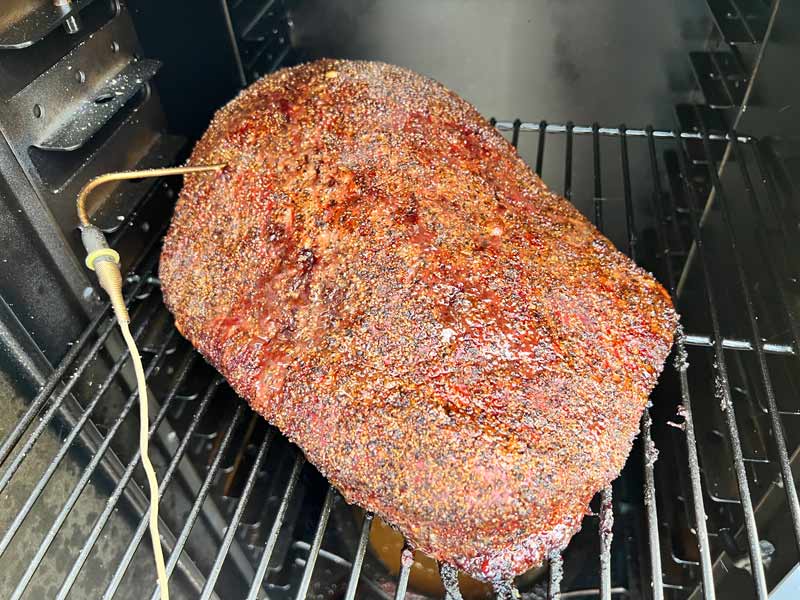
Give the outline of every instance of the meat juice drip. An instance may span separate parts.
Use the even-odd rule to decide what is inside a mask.
[[[401,564],[402,568],[412,568],[414,561],[413,549],[406,545],[403,549],[401,553]]]
[[[392,577],[396,579],[403,567],[411,566],[408,581],[408,589],[431,598],[442,598],[447,592],[443,586],[436,561],[428,556],[413,550],[405,544],[403,536],[376,516],[371,527],[369,541],[371,551],[387,569]],[[458,573],[458,579],[464,600],[483,600],[491,596],[492,590],[490,585],[474,579],[463,573]]]
[[[645,449],[645,462],[647,466],[653,466],[658,459],[659,455],[659,451],[651,437],[647,442]],[[649,421],[649,415],[648,418]]]
[[[715,398],[719,401],[720,407],[722,412],[726,412],[731,405],[731,400],[720,375],[716,373],[714,380],[714,392]],[[717,368],[717,363],[715,362],[713,367]]]
[[[440,574],[442,582],[446,591],[445,600],[463,600],[459,586],[458,575],[458,571],[451,565],[445,563],[440,565]]]
[[[549,559],[549,567],[550,571],[549,578],[549,588],[551,591],[551,596],[555,599],[560,598],[560,588],[563,577],[563,559],[560,553],[553,553]]]
[[[651,435],[648,435],[644,444],[644,459],[646,467],[652,469],[659,456],[659,451]],[[644,497],[644,502],[645,506],[655,506],[655,499],[653,496],[653,488],[650,486],[645,486]],[[652,419],[649,410],[646,409],[644,416],[644,426],[649,433],[652,425]]]
[[[497,600],[519,600],[521,596],[519,591],[511,579],[494,583],[493,587]]]
[[[682,325],[679,323],[676,329],[675,336],[674,335],[676,354],[675,352],[674,366],[678,372],[687,372],[689,365],[688,358],[688,354],[686,350],[686,337]]]
[[[602,557],[610,559],[610,550],[613,537],[613,529],[614,519],[612,501],[612,490],[610,486],[602,491],[602,496],[600,512],[600,525],[599,525],[601,540]]]

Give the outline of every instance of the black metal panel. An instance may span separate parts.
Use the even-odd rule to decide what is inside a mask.
[[[728,131],[723,111],[715,110],[706,106],[697,106],[689,104],[678,104],[675,109],[679,125],[683,131],[699,132],[702,128],[719,133]],[[684,140],[684,147],[693,164],[706,164],[707,159],[703,147],[702,140]],[[725,153],[726,142],[720,140],[710,141],[713,160],[719,162]]]
[[[81,266],[73,256],[67,242],[53,227],[49,217],[39,204],[22,170],[16,162],[4,139],[0,138],[0,242],[4,249],[0,263],[0,294],[4,302],[49,359],[56,363],[67,351],[67,341],[75,339],[86,326],[86,314],[97,310],[97,303],[92,292],[82,295],[89,281]],[[33,207],[36,211],[24,211],[25,206]]]
[[[0,51],[0,135],[0,194],[2,201],[3,235],[9,251],[0,269],[3,296],[18,320],[25,322],[36,342],[50,360],[57,362],[101,305],[81,260],[82,250],[77,233],[74,200],[78,190],[90,177],[105,171],[174,161],[183,144],[173,136],[163,136],[164,122],[157,95],[147,83],[158,63],[135,58],[140,52],[127,11],[117,1],[74,4],[75,11],[82,6],[79,32],[68,34],[60,25],[30,47]],[[104,230],[118,230],[154,182],[144,184],[119,186],[93,195],[91,211],[103,217]],[[136,230],[124,236],[133,251],[137,245]],[[138,251],[152,234],[140,231]]]
[[[690,59],[695,76],[708,106],[717,109],[736,107],[740,106],[744,97],[748,79],[739,60],[734,54],[727,52],[690,52]]]
[[[130,4],[130,10],[145,57],[159,59],[164,65],[155,79],[172,133],[181,134],[196,140],[206,127],[214,111],[231,99],[242,87],[236,75],[234,51],[221,24],[223,17],[220,2],[165,2],[158,0],[141,0]]]
[[[322,57],[381,60],[433,77],[469,100],[484,114],[507,115],[545,115],[554,122],[605,123],[654,124],[658,129],[672,126],[672,102],[688,99],[695,86],[685,52],[703,49],[712,23],[705,3],[694,0],[672,0],[668,2],[609,0],[602,2],[566,2],[557,0],[484,2],[410,0],[292,0],[293,45],[311,58]]]
[[[716,25],[725,41],[731,45],[750,44],[757,44],[763,41],[769,16],[769,3],[762,0],[707,0]]]

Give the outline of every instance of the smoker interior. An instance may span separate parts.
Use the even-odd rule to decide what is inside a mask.
[[[182,161],[214,111],[248,82],[279,67],[323,55],[388,60],[434,76],[476,104],[553,189],[567,197],[621,249],[658,277],[674,297],[683,325],[622,476],[594,499],[580,531],[561,555],[495,593],[530,598],[791,598],[796,594],[800,515],[795,482],[800,444],[800,329],[797,104],[800,94],[790,69],[799,11],[784,1],[721,0],[645,3],[617,0],[602,9],[569,3],[509,3],[345,1],[233,0],[193,4],[78,1],[59,11],[46,1],[13,0],[0,11],[0,231],[4,245],[0,274],[0,593],[3,598],[157,598],[147,527],[145,482],[138,455],[138,416],[132,367],[106,302],[82,265],[73,198],[88,179],[105,171],[173,164]],[[156,262],[180,180],[124,182],[94,197],[90,211],[122,256],[133,330],[143,354],[151,400],[151,450],[161,486],[161,529],[173,598],[424,598],[444,595],[423,565],[400,563],[402,541],[371,515],[347,505],[292,445],[252,411],[178,334],[161,300]],[[487,594],[461,581],[466,600]]]

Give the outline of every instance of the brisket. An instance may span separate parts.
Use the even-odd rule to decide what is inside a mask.
[[[404,69],[380,63],[324,60],[278,71],[256,82],[218,112],[191,156],[190,164],[225,163],[223,171],[187,176],[163,250],[160,272],[165,298],[178,327],[250,405],[297,444],[346,499],[376,513],[402,532],[415,548],[484,580],[507,578],[542,562],[549,553],[565,546],[580,524],[592,496],[618,475],[628,455],[641,416],[670,349],[677,318],[667,293],[652,277],[622,254],[566,200],[550,191],[471,105],[438,83]]]

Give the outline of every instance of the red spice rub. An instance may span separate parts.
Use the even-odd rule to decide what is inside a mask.
[[[616,477],[624,464],[645,405],[670,348],[676,317],[665,289],[616,249],[569,202],[551,192],[472,106],[438,83],[401,68],[379,63],[324,60],[282,70],[259,81],[218,112],[193,154],[189,164],[227,163],[223,172],[187,176],[162,253],[161,276],[166,300],[181,331],[256,410],[303,448],[309,460],[351,501],[379,514],[424,552],[482,579],[507,578],[543,561],[549,552],[564,547],[579,525],[592,496]]]

